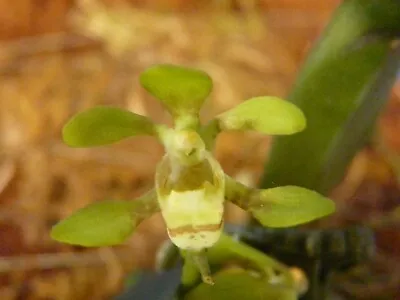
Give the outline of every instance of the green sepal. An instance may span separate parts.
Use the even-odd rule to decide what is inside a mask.
[[[52,228],[51,235],[53,239],[64,243],[88,247],[110,246],[120,244],[126,240],[140,223],[154,214],[160,211],[157,200],[156,191],[153,189],[133,201],[99,201],[82,208],[57,224]]]
[[[213,86],[212,80],[208,74],[200,70],[167,64],[161,64],[150,67],[140,74],[140,83],[148,92],[161,101],[167,110],[175,117],[185,115],[193,115],[197,116],[205,100],[212,90]]]
[[[54,226],[51,231],[51,235],[52,239],[63,243],[87,247],[110,246],[119,244],[125,241],[132,233],[135,228],[136,223],[133,217],[132,208],[132,203],[125,201],[100,201],[89,205],[79,210]]]
[[[247,100],[217,116],[218,123],[220,131],[224,130],[247,131],[247,130],[260,132],[269,135],[290,135],[301,131],[306,128],[306,119],[303,113],[298,107],[291,103],[276,97],[261,96]]]
[[[326,216],[335,212],[335,206],[334,202],[318,193],[301,187],[293,186],[283,186],[269,189],[260,190],[252,196],[249,205],[249,212],[264,226],[277,228],[294,226],[309,222]]]
[[[109,106],[98,106],[76,114],[70,119],[63,128],[62,133],[63,139],[66,144],[71,147],[92,147],[112,144],[129,137],[143,135],[157,136],[157,126],[151,119],[117,107]]]

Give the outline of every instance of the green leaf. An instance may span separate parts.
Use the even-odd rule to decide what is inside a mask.
[[[301,109],[307,117],[307,129],[295,136],[275,138],[268,156],[268,162],[265,166],[265,172],[261,179],[261,187],[266,188],[288,185],[297,185],[318,191],[323,194],[327,194],[343,180],[355,155],[369,143],[371,134],[382,111],[386,106],[400,66],[400,48],[396,43],[396,36],[400,31],[400,0],[352,0],[350,1],[341,1],[321,37],[309,52],[310,54],[302,66],[287,98]]]
[[[200,70],[166,64],[161,64],[149,68],[140,75],[140,81],[142,86],[151,94],[160,100],[166,108],[173,116],[189,114],[192,115],[197,115],[201,108],[207,96],[211,93],[213,85],[212,80],[206,73]]]
[[[221,130],[253,130],[270,135],[290,135],[302,131],[306,126],[306,120],[304,115],[298,107],[287,101],[274,97],[255,97],[243,102],[235,107],[217,116]]]
[[[132,233],[137,223],[134,219],[131,202],[123,201],[102,201],[88,205],[57,224],[52,228],[51,235],[53,239],[64,243],[88,247],[109,246],[119,244],[125,241]]]
[[[266,299],[275,300],[296,300],[297,296],[295,290],[279,285],[274,285],[269,283],[263,278],[258,278],[245,271],[239,270],[226,270],[215,276],[215,285],[211,286],[207,284],[202,283],[188,293],[184,298],[186,300],[200,300],[209,299],[230,300],[234,299],[249,300],[262,300]]]
[[[263,225],[267,227],[289,227],[309,222],[328,215],[335,211],[335,206],[334,202],[318,193],[301,187],[293,186],[284,186],[269,189],[261,190],[254,195],[249,206],[249,210],[258,221]]]
[[[120,108],[109,106],[98,106],[77,114],[69,120],[69,122],[64,126],[62,134],[66,144],[72,147],[88,147],[106,145],[111,144],[132,136],[143,135],[156,135],[157,125],[148,118]]]

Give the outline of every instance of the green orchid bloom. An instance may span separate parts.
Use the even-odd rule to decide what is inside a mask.
[[[212,91],[212,80],[204,71],[178,66],[164,64],[154,66],[144,71],[140,77],[140,83],[148,92],[158,99],[174,119],[174,127],[170,128],[163,124],[157,124],[148,118],[116,107],[108,106],[99,106],[77,114],[65,125],[62,132],[65,143],[72,147],[92,147],[112,144],[127,138],[142,135],[154,136],[164,145],[166,153],[157,166],[154,189],[134,201],[104,201],[94,203],[78,211],[53,227],[51,234],[52,238],[61,242],[89,247],[109,246],[119,244],[125,241],[142,221],[161,211],[171,242],[187,253],[185,257],[193,261],[201,273],[204,282],[213,284],[204,251],[217,243],[223,230],[224,201],[229,201],[249,212],[262,224],[269,227],[284,227],[293,226],[320,218],[332,213],[336,207],[332,201],[315,192],[297,186],[286,186],[263,190],[250,188],[238,182],[224,173],[219,163],[212,154],[216,138],[221,131],[246,131],[251,130],[270,135],[290,135],[302,131],[306,126],[305,116],[295,105],[275,97],[256,97],[243,102],[235,107],[217,116],[205,125],[200,123],[199,112],[205,100]]]

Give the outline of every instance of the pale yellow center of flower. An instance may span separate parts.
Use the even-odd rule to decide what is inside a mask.
[[[181,130],[183,131],[175,131],[172,138],[167,151],[173,157],[177,158],[178,162],[183,164],[192,163],[197,163],[204,158],[205,145],[203,141],[197,132],[191,131]]]
[[[223,200],[223,195],[214,195],[207,199],[204,190],[199,190],[195,191],[177,192],[172,191],[165,201],[163,201],[162,214],[167,225],[169,235],[173,243],[181,249],[198,250],[213,246],[218,240],[220,236],[222,228]]]
[[[209,153],[205,151],[205,159],[196,165],[184,166],[177,166],[173,167],[173,161],[167,155],[162,159],[158,166],[156,176],[156,186],[160,208],[167,227],[169,236],[172,242],[181,249],[192,250],[199,250],[213,246],[218,240],[221,234],[223,222],[224,198],[224,174],[219,164]]]

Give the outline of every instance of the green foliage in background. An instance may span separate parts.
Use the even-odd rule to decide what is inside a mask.
[[[311,52],[300,71],[292,89],[288,96],[288,100],[300,108],[306,116],[308,125],[306,129],[298,134],[288,137],[275,137],[260,186],[264,188],[286,185],[296,185],[315,190],[320,193],[327,194],[341,181],[353,157],[369,140],[377,119],[388,100],[390,91],[396,79],[396,74],[400,68],[400,2],[396,0],[348,0],[339,5],[330,22]]]

